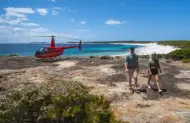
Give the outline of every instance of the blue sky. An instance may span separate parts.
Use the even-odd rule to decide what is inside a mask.
[[[87,41],[116,40],[179,40],[186,40],[190,39],[190,0],[1,0],[0,3],[0,42],[25,42],[29,41],[19,39],[17,41],[9,39],[11,37],[20,37],[40,35],[56,35],[71,38],[78,38]]]

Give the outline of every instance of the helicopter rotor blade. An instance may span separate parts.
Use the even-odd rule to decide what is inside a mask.
[[[54,36],[31,36],[34,37],[56,37]]]
[[[22,37],[25,38],[29,38],[42,37],[56,37],[54,36],[29,36],[27,37]]]
[[[82,39],[70,38],[59,36],[54,36],[58,38],[63,38],[73,40],[80,40]]]
[[[69,40],[71,41],[66,41],[66,40],[62,42],[59,43],[67,43],[74,42],[71,40],[73,40],[77,41],[75,40],[80,41],[81,39],[70,38],[61,36],[27,36],[25,37],[9,37],[9,39],[20,39],[18,38],[22,39],[33,38],[44,38],[48,37],[49,38],[53,37],[54,38],[55,37],[59,39],[59,38],[63,38]]]
[[[16,38],[37,38],[37,37],[52,37],[52,36],[27,36],[27,37],[7,37],[11,39],[16,39]],[[53,37],[54,37],[54,36]]]
[[[24,37],[9,37],[12,38],[29,38],[42,37],[53,37],[62,38],[74,40],[81,40],[79,39],[71,38],[60,36],[28,36]]]

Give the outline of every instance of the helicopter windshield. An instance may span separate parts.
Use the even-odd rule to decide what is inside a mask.
[[[44,53],[44,48],[41,48],[37,50],[36,53],[38,55],[40,55]]]
[[[44,50],[44,48],[40,48],[39,51],[39,52],[43,52]]]

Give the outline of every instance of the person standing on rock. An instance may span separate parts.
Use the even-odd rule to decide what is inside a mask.
[[[155,81],[156,79],[158,89],[158,93],[161,93],[162,91],[160,87],[159,72],[160,70],[160,74],[162,72],[161,69],[159,61],[157,58],[157,57],[156,53],[154,53],[150,55],[150,58],[148,63],[149,65],[148,75],[149,73],[148,82],[148,88],[151,88],[150,83],[150,82],[152,78],[152,76],[155,76]]]
[[[137,80],[139,68],[138,56],[134,53],[135,49],[136,48],[132,47],[130,49],[130,54],[126,56],[125,65],[126,72],[128,73],[128,77],[129,85],[130,89],[134,89],[132,87],[132,78],[134,78],[135,84],[135,90],[137,87]]]

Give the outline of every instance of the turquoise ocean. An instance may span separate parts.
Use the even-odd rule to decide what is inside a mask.
[[[121,55],[128,54],[129,52],[129,48],[133,45],[119,44],[82,44],[82,49],[80,52],[77,48],[73,49],[69,49],[65,50],[62,56],[68,56],[66,57],[73,56],[78,56],[82,57],[93,56],[97,56],[114,55]],[[17,43],[13,44],[0,44],[0,53],[1,57],[3,55],[16,54],[20,56],[34,56],[36,50],[37,50],[42,47],[48,46],[50,44],[38,44],[28,43],[24,43],[18,44],[20,43]],[[77,45],[79,44],[56,44],[56,46],[64,46]],[[134,45],[134,46],[136,48],[141,47],[143,46],[138,46]]]

